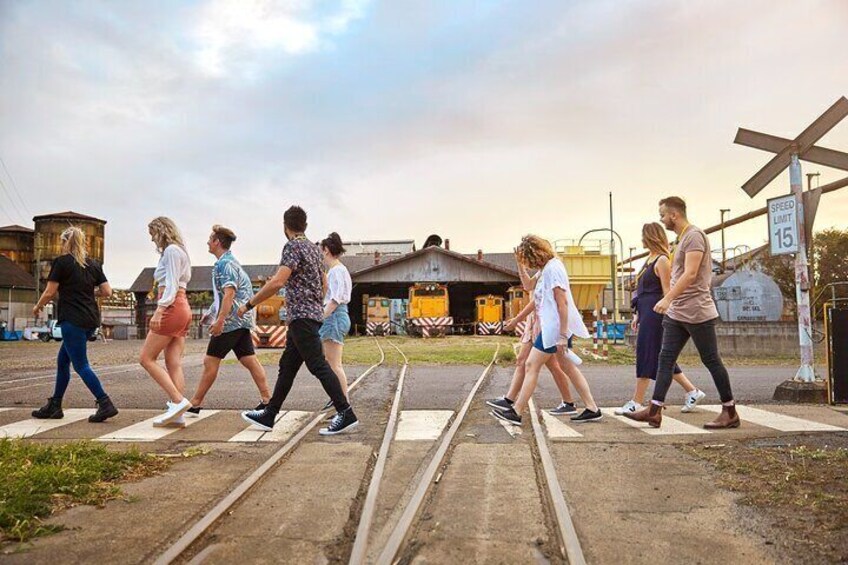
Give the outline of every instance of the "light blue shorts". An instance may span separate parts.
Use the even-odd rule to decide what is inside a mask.
[[[319,334],[321,341],[332,341],[340,344],[344,343],[345,334],[346,336],[351,328],[351,322],[349,316],[347,304],[343,304],[338,306],[330,316],[324,320],[320,329]]]

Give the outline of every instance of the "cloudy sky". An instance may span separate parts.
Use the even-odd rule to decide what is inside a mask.
[[[628,246],[637,246],[641,224],[656,219],[656,200],[675,193],[688,199],[691,220],[704,227],[718,223],[720,208],[730,208],[734,216],[765,205],[765,199],[788,191],[788,177],[783,175],[753,200],[739,186],[769,159],[769,154],[732,144],[738,126],[792,138],[848,90],[848,3],[840,0],[652,1],[479,1],[253,0],[80,2],[1,0],[0,5],[0,156],[8,171],[0,169],[0,223],[32,224],[31,216],[69,209],[108,220],[106,270],[115,285],[128,286],[142,268],[157,261],[145,224],[156,215],[173,216],[184,232],[195,264],[210,264],[204,245],[211,223],[225,223],[240,235],[235,250],[243,263],[273,263],[282,244],[281,211],[295,202],[308,209],[313,239],[336,230],[346,239],[424,238],[432,232],[451,239],[454,250],[509,251],[521,235],[533,231],[553,239],[577,238],[587,230],[609,225],[608,192],[613,191],[616,227]],[[848,227],[848,188],[825,197],[816,225]],[[728,245],[759,245],[767,238],[765,219],[728,230]],[[848,120],[822,139],[820,145],[848,151]],[[841,178],[839,172],[807,164],[804,172],[821,171],[820,184]]]

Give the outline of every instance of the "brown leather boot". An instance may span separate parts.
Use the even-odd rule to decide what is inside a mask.
[[[705,429],[717,429],[736,428],[740,426],[740,420],[736,410],[735,405],[730,406],[722,406],[722,412],[716,419],[703,425]]]
[[[651,427],[658,428],[661,426],[662,420],[662,412],[663,406],[652,403],[648,407],[633,413],[625,412],[624,416],[632,420],[643,422],[647,422]]]

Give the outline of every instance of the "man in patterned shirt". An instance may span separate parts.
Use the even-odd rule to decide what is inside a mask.
[[[318,378],[337,411],[329,425],[318,432],[323,435],[333,435],[350,430],[358,425],[358,420],[344,394],[337,376],[327,362],[323,352],[319,332],[323,319],[323,280],[322,257],[318,247],[306,238],[307,217],[305,211],[297,206],[292,206],[284,214],[284,231],[288,241],[284,247],[278,271],[248,302],[239,308],[239,316],[243,315],[264,299],[272,296],[285,286],[288,318],[287,346],[279,362],[278,377],[272,397],[265,408],[241,413],[244,420],[266,431],[270,431],[304,361],[310,372]]]
[[[253,290],[250,278],[233,255],[230,248],[236,237],[233,231],[220,225],[215,225],[207,242],[209,252],[217,258],[212,274],[213,290],[215,298],[213,306],[208,315],[214,316],[214,321],[210,329],[211,337],[204,360],[203,373],[195,395],[191,400],[192,407],[187,411],[191,414],[199,414],[206,395],[218,376],[220,364],[230,351],[234,352],[239,361],[250,373],[259,391],[261,399],[260,407],[264,407],[269,400],[270,394],[265,371],[255,354],[251,333],[254,323],[253,314],[240,318],[236,310],[253,296]]]

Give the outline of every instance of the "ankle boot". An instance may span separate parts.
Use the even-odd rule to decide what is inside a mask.
[[[113,404],[111,400],[107,395],[101,399],[97,400],[97,410],[95,414],[89,416],[88,421],[92,423],[97,423],[102,422],[109,418],[116,416],[118,414],[118,410]]]
[[[62,409],[62,398],[49,397],[45,405],[37,410],[32,411],[31,416],[37,419],[62,419],[64,415]]]
[[[648,407],[632,413],[626,411],[623,415],[629,419],[641,422],[647,422],[651,427],[658,428],[661,426],[662,420],[662,414],[663,406],[652,403]]]
[[[723,405],[721,414],[714,420],[703,425],[705,429],[717,429],[736,428],[740,426],[740,420],[736,410],[735,405],[727,406]]]

